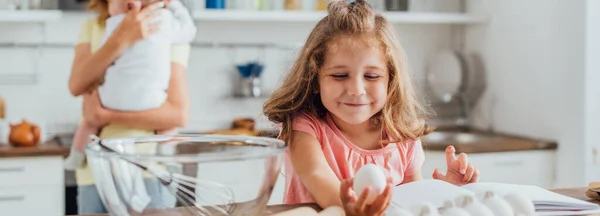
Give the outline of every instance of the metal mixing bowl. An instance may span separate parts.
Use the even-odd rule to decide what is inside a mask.
[[[286,147],[283,141],[271,138],[228,135],[157,135],[147,137],[94,140],[86,146],[86,154],[102,201],[111,215],[263,215],[282,165],[282,157]]]

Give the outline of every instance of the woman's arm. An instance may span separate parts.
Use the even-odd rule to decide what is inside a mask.
[[[329,167],[329,165],[326,161],[320,145],[317,139],[306,133],[297,131],[292,131],[291,142],[294,147],[290,151],[291,161],[295,171],[304,185],[313,197],[319,206],[326,208],[330,206],[343,206],[340,196],[340,188],[341,182]]]
[[[186,71],[185,67],[177,63],[171,63],[172,72],[169,85],[167,92],[168,96],[166,101],[158,108],[145,111],[129,112],[117,111],[105,109],[101,107],[99,99],[97,95],[93,95],[93,98],[84,98],[84,113],[88,112],[89,115],[84,115],[87,121],[96,125],[104,125],[108,123],[114,123],[136,128],[152,130],[164,130],[183,126],[187,123],[189,114],[189,104],[188,89],[185,75]],[[87,112],[85,107],[89,108]]]
[[[91,47],[90,43],[86,43],[80,44],[75,47],[75,56],[73,61],[72,72],[69,81],[69,90],[73,96],[78,96],[87,91],[99,81],[110,64],[122,53],[125,48],[124,44],[114,40],[108,40],[106,44],[93,54],[91,54]]]

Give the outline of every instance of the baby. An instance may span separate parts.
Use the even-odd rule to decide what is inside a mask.
[[[159,27],[157,31],[127,49],[107,68],[102,84],[97,88],[102,105],[108,109],[123,111],[139,111],[157,108],[167,100],[167,91],[171,73],[170,48],[172,44],[183,43],[190,43],[196,36],[196,26],[185,6],[179,0],[173,0],[164,8],[159,9],[154,12],[160,15],[150,22],[158,23]],[[85,160],[84,147],[90,134],[96,135],[100,128],[90,125],[83,121],[78,127],[74,137],[69,157],[65,161],[65,169],[74,170],[83,165]],[[106,30],[100,45],[105,43],[124,18],[129,8],[126,0],[113,0],[109,5],[110,16],[106,21]],[[142,7],[161,0],[141,0]],[[174,130],[158,132],[161,133],[173,133]]]

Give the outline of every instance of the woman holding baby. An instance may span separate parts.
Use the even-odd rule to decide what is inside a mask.
[[[115,76],[137,72],[123,71],[118,66],[125,57],[135,59],[134,51],[143,45],[142,41],[160,34],[160,22],[154,22],[159,15],[153,12],[166,8],[173,12],[174,18],[178,15],[190,20],[187,10],[179,2],[179,7],[170,7],[174,2],[164,0],[146,5],[145,1],[133,0],[91,0],[88,8],[97,12],[98,16],[84,22],[80,30],[79,37],[75,47],[75,55],[69,80],[69,90],[73,96],[83,96],[83,119],[72,144],[80,151],[74,151],[80,154],[87,139],[87,135],[91,130],[101,138],[112,138],[142,136],[164,132],[185,125],[188,119],[189,106],[188,91],[185,73],[190,52],[189,42],[181,42],[169,44],[166,51],[169,54],[163,57],[168,67],[167,79],[158,79],[154,82],[143,80],[139,85],[155,86],[151,99],[164,98],[155,106],[115,109],[106,106],[105,101],[121,95],[112,96],[110,92],[126,92],[130,90],[118,86],[115,82],[126,78],[109,78],[108,74],[113,70]],[[90,167],[84,164],[75,169],[78,188],[78,208],[80,214],[96,214],[107,213],[96,188]],[[152,199],[147,208],[174,207],[176,200],[156,179],[145,179],[144,183],[148,194]],[[107,20],[120,16],[117,24],[107,35]],[[152,56],[142,56],[137,60],[141,61]],[[195,26],[190,27],[195,34]],[[111,88],[102,93],[103,88]],[[131,79],[132,83],[139,82]],[[139,103],[144,105],[146,100]]]

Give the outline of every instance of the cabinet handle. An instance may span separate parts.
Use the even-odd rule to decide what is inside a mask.
[[[496,162],[495,165],[498,166],[518,166],[523,165],[523,161],[503,161],[501,162]]]
[[[25,167],[0,167],[0,172],[23,172],[25,169]]]
[[[23,201],[25,200],[25,196],[23,195],[19,196],[0,196],[0,202],[9,201]]]

